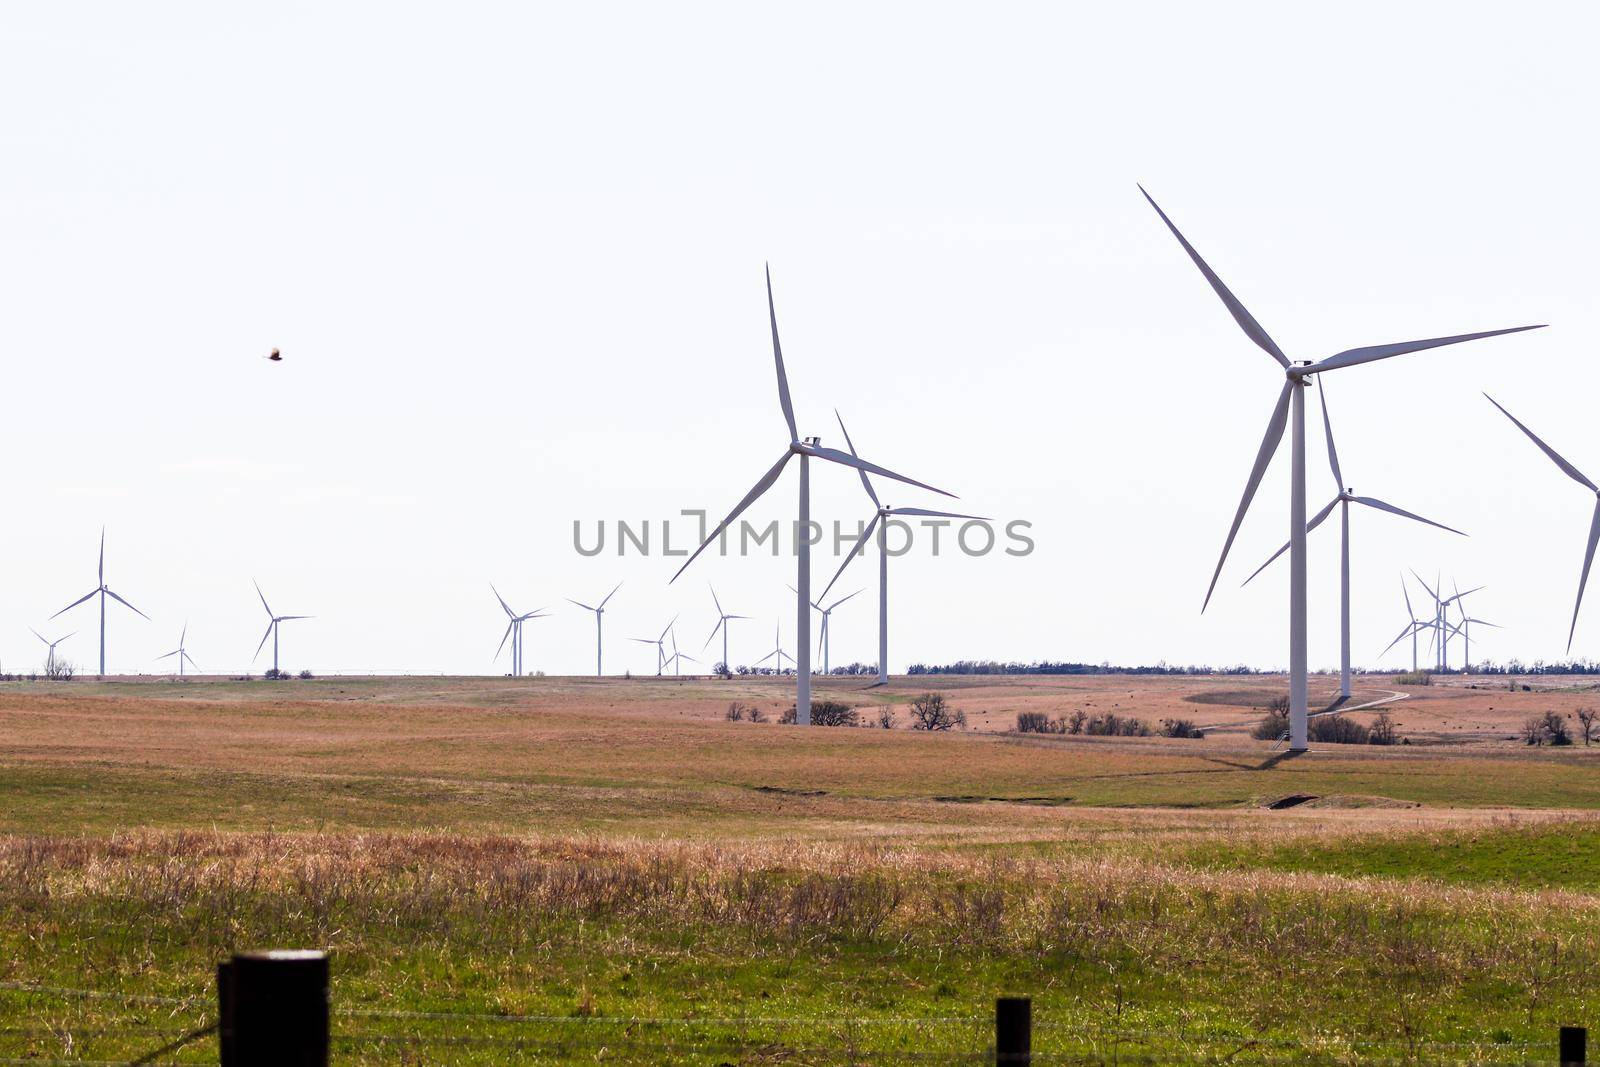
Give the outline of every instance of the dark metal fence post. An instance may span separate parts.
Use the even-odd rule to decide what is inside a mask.
[[[1031,1051],[1031,1000],[1027,998],[1011,998],[1003,997],[996,1000],[995,1031],[996,1065],[1030,1064],[1032,1060]]]
[[[326,952],[310,950],[241,952],[219,968],[220,1040],[224,1067],[326,1067],[329,1061],[329,966]]]
[[[1582,1067],[1586,1062],[1586,1028],[1582,1027],[1562,1026],[1559,1035],[1559,1061],[1562,1067]]]

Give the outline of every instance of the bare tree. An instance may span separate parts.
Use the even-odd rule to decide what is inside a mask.
[[[1584,707],[1577,710],[1576,714],[1585,747],[1589,746],[1594,733],[1597,719],[1597,713],[1594,708]]]

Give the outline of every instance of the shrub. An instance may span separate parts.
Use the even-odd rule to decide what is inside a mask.
[[[1397,734],[1394,721],[1391,714],[1386,710],[1382,710],[1376,716],[1370,729],[1369,743],[1373,745],[1393,745],[1397,743]]]
[[[1366,744],[1370,742],[1370,730],[1365,726],[1341,714],[1316,716],[1308,721],[1308,740],[1326,743],[1353,744]]]
[[[310,680],[314,678],[313,673],[308,669],[303,669],[298,673],[298,678],[302,680]]]
[[[746,715],[746,710],[745,706],[735,700],[729,704],[725,714],[726,720],[736,722],[743,721]]]
[[[764,723],[769,721],[769,716],[759,707],[754,705],[747,706],[748,720],[753,723]]]
[[[1577,710],[1576,717],[1579,723],[1584,745],[1589,746],[1594,733],[1597,716],[1595,709],[1586,707]]]
[[[264,673],[263,677],[268,680],[286,680],[292,676],[288,672],[275,668],[269,668]]]
[[[890,705],[879,705],[877,716],[878,725],[885,730],[892,729],[894,725],[893,710]]]
[[[912,729],[919,730],[948,730],[958,726],[963,728],[967,725],[964,712],[954,708],[941,693],[926,693],[911,701]]]
[[[1044,733],[1053,732],[1051,720],[1045,712],[1018,712],[1016,718],[1016,730],[1020,733]]]
[[[1285,706],[1280,708],[1278,699],[1274,701],[1267,717],[1258,723],[1251,731],[1251,735],[1254,739],[1276,741],[1286,736],[1289,731],[1289,720],[1286,698],[1282,702]]]
[[[1060,718],[1056,720],[1057,724],[1064,727],[1063,732],[1076,735],[1082,733],[1088,717],[1086,711],[1076,708],[1064,722]]]
[[[731,679],[732,673],[727,664],[722,661],[718,661],[712,665],[712,672],[713,676],[723,679]]]
[[[1111,711],[1102,714],[1087,717],[1082,727],[1083,734],[1094,736],[1149,736],[1151,732],[1148,726],[1140,720],[1129,716],[1121,716]]]
[[[1203,731],[1190,719],[1176,718],[1172,719],[1162,720],[1160,734],[1165,737],[1172,738],[1178,738],[1199,739],[1204,737]]]
[[[1407,686],[1431,686],[1431,671],[1416,671],[1396,675],[1392,680],[1392,684]]]
[[[818,701],[814,699],[811,703],[811,726],[859,726],[859,715],[856,709],[841,702],[828,700]],[[785,724],[795,724],[797,720],[796,706],[792,705],[782,713],[779,722]]]
[[[48,658],[45,668],[45,677],[52,681],[65,681],[70,680],[75,676],[76,668],[71,662],[57,657]]]
[[[1522,733],[1525,743],[1531,746],[1548,744],[1554,746],[1565,746],[1573,744],[1569,728],[1559,713],[1550,710],[1542,716],[1531,718],[1524,723]]]

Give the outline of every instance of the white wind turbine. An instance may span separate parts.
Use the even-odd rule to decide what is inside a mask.
[[[176,657],[179,668],[180,679],[185,676],[185,663],[198,667],[186,651],[186,639],[187,623],[186,620],[180,634],[180,641],[178,647],[173,651],[157,657],[158,661],[163,659]]]
[[[795,663],[794,657],[790,656],[781,646],[781,622],[775,629],[775,649],[754,663],[752,667],[759,667],[770,659],[775,659],[775,667],[781,674],[784,659],[788,658],[791,663]],[[798,718],[800,705],[797,704],[796,713]]]
[[[1465,615],[1461,602],[1466,595],[1482,590],[1483,586],[1473,588],[1464,593],[1458,590],[1453,596],[1445,597],[1440,595],[1443,590],[1442,581],[1436,579],[1436,587],[1431,587],[1413,570],[1413,575],[1436,602],[1436,613],[1433,627],[1438,653],[1436,663],[1438,670],[1449,671],[1448,644],[1450,634],[1459,632],[1459,628],[1448,619],[1449,608],[1453,605]]]
[[[1501,628],[1498,624],[1475,618],[1468,615],[1464,605],[1464,597],[1478,590],[1472,590],[1467,593],[1461,593],[1457,585],[1456,605],[1461,615],[1461,620],[1456,629],[1461,635],[1463,639],[1463,672],[1470,671],[1471,662],[1470,657],[1470,626],[1475,625],[1488,626],[1492,628]]]
[[[1536,328],[1529,326],[1364,347],[1342,351],[1319,361],[1291,361],[1225,285],[1142,187],[1141,191],[1220,298],[1246,335],[1278,363],[1285,378],[1206,596],[1205,610],[1237,533],[1266,470],[1291,422],[1291,493],[1289,513],[1290,556],[1290,618],[1289,622],[1290,666],[1290,750],[1301,751],[1308,749],[1307,722],[1306,583],[1305,421],[1303,388],[1308,379],[1321,373],[1442,346]]]
[[[657,659],[656,676],[660,676],[669,661],[665,651],[665,644],[668,636],[679,616],[675,615],[656,639],[635,637],[630,639],[635,642],[647,644],[655,646],[657,653]]]
[[[1574,480],[1596,494],[1596,505],[1592,516],[1586,551],[1578,585],[1567,648],[1570,653],[1580,608],[1597,546],[1600,542],[1600,488],[1495,401],[1485,393],[1487,398],[1551,459],[1561,470]]]
[[[96,596],[100,598],[99,653],[99,668],[98,675],[103,678],[105,674],[106,630],[106,598],[110,597],[149,621],[149,617],[122,597],[109,589],[105,583],[104,568],[105,530],[103,526],[100,548],[98,570],[98,587],[50,617],[53,619]]]
[[[595,614],[597,631],[597,664],[596,677],[603,677],[603,617],[605,610],[605,606],[611,598],[620,588],[622,581],[601,601],[598,606],[591,606],[575,600],[568,598],[569,602]]]
[[[810,582],[810,523],[809,460],[813,457],[874,473],[949,496],[953,495],[861,459],[857,456],[821,446],[817,437],[800,440],[782,356],[768,268],[766,282],[773,347],[780,403],[790,439],[782,456],[710,534],[673,577],[672,582],[747,508],[773,486],[792,457],[800,456],[798,510],[796,526],[797,587],[797,683],[796,722],[800,725],[810,725],[810,646],[809,613],[811,609]]]
[[[717,635],[721,629],[723,639],[722,646],[722,662],[724,669],[731,672],[732,668],[728,658],[728,628],[727,624],[730,620],[747,619],[747,616],[726,613],[722,608],[713,588],[708,583],[718,614],[718,620],[703,646],[703,651]]]
[[[1412,672],[1415,673],[1419,668],[1417,635],[1423,630],[1431,627],[1432,623],[1419,620],[1415,615],[1413,606],[1409,599],[1409,592],[1402,573],[1402,590],[1410,622],[1392,642],[1380,653],[1380,658],[1407,636],[1411,637],[1413,655]]]
[[[983,517],[910,507],[888,507],[880,501],[864,470],[858,470],[862,485],[876,510],[873,518],[862,532],[819,598],[824,599],[852,560],[864,552],[864,547],[876,528],[878,532],[880,609],[879,619],[878,684],[888,683],[888,618],[887,607],[888,585],[888,554],[886,548],[888,519],[898,516],[908,516],[930,518],[964,519],[988,521]],[[853,442],[836,410],[836,417],[851,453],[855,454]]]
[[[75,634],[75,631],[51,641],[30,627],[30,631],[47,646],[46,674],[53,673],[56,663],[56,649],[58,645]]]
[[[495,654],[496,661],[509,639],[511,643],[512,677],[521,677],[523,673],[523,650],[522,629],[523,623],[532,619],[545,617],[542,607],[531,612],[520,615],[511,609],[495,587],[490,583],[493,592],[508,618],[508,625]]]
[[[1351,697],[1351,647],[1350,628],[1351,616],[1350,575],[1350,503],[1357,503],[1464,536],[1461,531],[1404,510],[1372,497],[1358,496],[1345,485],[1337,455],[1325,395],[1325,384],[1318,381],[1331,472],[1336,482],[1337,494],[1330,503],[1311,519],[1306,529],[1307,535],[1329,517],[1335,507],[1341,510],[1341,679],[1340,697]],[[1246,585],[1291,547],[1287,542],[1245,581]]]
[[[269,617],[269,625],[265,632],[262,640],[252,661],[258,658],[268,638],[272,639],[274,648],[273,659],[273,669],[276,673],[279,669],[279,630],[281,622],[314,618],[310,616],[285,615],[281,616],[275,615],[267,603],[258,583],[253,581],[264,608]]]
[[[859,589],[825,607],[820,603],[813,600],[812,607],[821,614],[822,618],[819,634],[819,641],[822,651],[823,674],[831,674],[830,665],[830,633],[829,624],[832,612],[848,600],[860,594],[865,589]],[[823,590],[825,598],[827,590]]]
[[[693,657],[679,651],[676,645],[675,630],[670,634],[673,652],[666,662],[674,668],[675,676],[681,676],[681,664],[685,661],[693,663],[700,662]]]

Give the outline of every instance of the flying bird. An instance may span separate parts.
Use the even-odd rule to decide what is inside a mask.
[[[270,354],[265,358],[274,362],[282,361],[282,357],[278,348],[276,347],[272,349]]]

